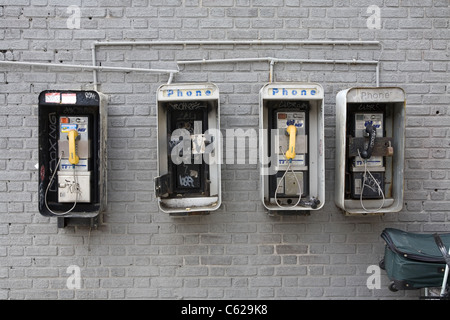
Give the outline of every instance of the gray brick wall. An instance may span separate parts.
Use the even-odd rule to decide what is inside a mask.
[[[417,291],[391,293],[387,288],[388,277],[381,272],[381,289],[369,289],[366,284],[369,266],[378,264],[385,249],[379,234],[386,226],[421,232],[449,232],[450,102],[450,10],[448,0],[407,1],[299,0],[184,0],[162,1],[152,0],[70,1],[82,11],[80,29],[67,28],[67,2],[54,0],[0,0],[0,60],[74,64],[90,64],[92,41],[147,40],[246,40],[263,39],[286,40],[379,40],[383,46],[302,46],[294,45],[246,46],[170,46],[100,47],[97,51],[98,62],[106,66],[130,66],[148,68],[174,68],[176,60],[271,56],[282,58],[300,58],[381,60],[380,85],[403,87],[407,94],[407,116],[404,208],[401,212],[372,217],[344,217],[334,205],[334,105],[337,92],[348,87],[376,85],[373,66],[275,64],[276,81],[318,81],[325,89],[326,180],[326,205],[309,216],[271,217],[264,212],[259,193],[259,164],[223,164],[222,170],[223,206],[209,216],[173,218],[157,210],[152,181],[156,174],[156,142],[155,95],[157,87],[168,80],[165,74],[98,72],[99,90],[109,95],[108,116],[108,205],[103,225],[94,231],[84,227],[57,228],[56,219],[40,216],[37,205],[38,149],[37,95],[45,89],[93,89],[92,72],[24,66],[0,66],[0,299],[269,299],[416,299],[421,293]],[[221,91],[221,128],[258,128],[258,91],[268,80],[268,64],[248,63],[182,66],[173,82],[208,81],[216,83]],[[80,266],[81,289],[67,288],[67,268],[72,265]],[[368,29],[366,22],[370,15],[366,9],[372,4],[380,7],[381,29]]]

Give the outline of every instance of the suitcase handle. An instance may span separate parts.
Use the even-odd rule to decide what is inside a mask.
[[[434,233],[433,236],[436,243],[441,253],[442,254],[447,265],[450,267],[450,256],[440,236],[436,233]]]

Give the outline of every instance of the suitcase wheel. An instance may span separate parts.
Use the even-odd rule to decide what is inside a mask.
[[[391,282],[388,287],[389,290],[393,292],[397,292],[398,290],[396,287],[394,282]]]

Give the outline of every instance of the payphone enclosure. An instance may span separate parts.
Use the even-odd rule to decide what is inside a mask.
[[[77,224],[97,224],[101,223],[100,215],[106,207],[106,164],[107,116],[106,112],[107,96],[95,91],[47,90],[40,93],[38,108],[39,132],[39,211],[43,216],[58,217],[58,226],[61,220],[64,227],[69,220]]]
[[[184,83],[182,84],[169,84],[161,85],[157,91],[157,176],[155,180],[155,194],[160,210],[173,216],[181,216],[201,214],[206,214],[219,208],[221,204],[221,148],[219,88],[213,83]]]
[[[335,194],[335,204],[346,215],[372,215],[401,211],[403,204],[404,182],[405,110],[406,99],[404,90],[397,87],[354,87],[339,92],[336,97]]]
[[[325,168],[324,145],[324,92],[321,84],[305,82],[279,82],[265,84],[260,91],[260,166],[261,196],[263,204],[269,214],[306,214],[313,210],[321,209],[325,201]]]

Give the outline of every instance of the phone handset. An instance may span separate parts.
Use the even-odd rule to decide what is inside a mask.
[[[76,146],[75,141],[80,138],[79,137],[77,130],[70,130],[67,135],[67,137],[69,141],[69,162],[73,165],[74,165],[78,164],[79,160],[79,156],[77,154],[76,150]]]
[[[289,160],[290,160],[294,159],[296,155],[295,151],[296,137],[297,129],[294,124],[293,126],[292,124],[287,127],[286,132],[289,136],[289,147],[285,154],[286,158]]]
[[[289,135],[289,145],[288,149],[285,154],[285,156],[288,161],[288,166],[282,177],[279,181],[277,187],[275,191],[275,203],[281,208],[285,208],[279,204],[277,198],[277,192],[282,182],[285,178],[290,169],[295,179],[299,189],[299,195],[298,200],[293,206],[289,206],[292,208],[296,207],[301,201],[301,196],[302,192],[300,183],[295,173],[291,167],[292,161],[296,155],[295,148],[297,129],[292,123],[294,123],[288,120],[288,126],[286,129],[286,135]]]
[[[365,134],[366,132],[369,136],[369,142],[367,146],[367,149],[361,151],[360,154],[361,158],[365,159],[369,159],[372,155],[373,148],[375,143],[376,135],[376,129],[372,124],[368,124],[365,129]]]

